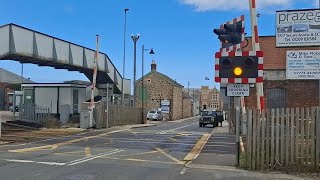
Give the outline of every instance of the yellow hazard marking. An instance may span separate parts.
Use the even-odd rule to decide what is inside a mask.
[[[170,159],[178,164],[185,164],[183,162],[177,159],[171,155],[167,153],[163,150],[159,148],[155,148],[156,150]]]
[[[22,153],[27,152],[31,152],[45,149],[52,148],[54,146],[62,146],[67,145],[78,142],[95,138],[108,135],[108,134],[112,134],[117,132],[126,131],[124,130],[116,130],[111,132],[103,133],[98,135],[85,137],[77,139],[75,139],[67,141],[60,143],[58,143],[50,145],[40,146],[28,148],[18,149],[12,150],[8,150],[8,152]]]
[[[92,156],[91,152],[91,148],[90,147],[86,147],[85,150],[85,156],[87,157],[91,157]]]
[[[190,161],[194,160],[195,156],[202,150],[203,146],[209,138],[210,136],[210,134],[204,134],[201,138],[201,139],[197,141],[197,142],[193,148],[184,159],[184,161]]]

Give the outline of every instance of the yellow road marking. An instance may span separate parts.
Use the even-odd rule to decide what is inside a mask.
[[[123,159],[112,157],[101,157],[106,159],[121,160],[128,161],[143,162],[155,163],[170,164],[178,164],[174,162],[156,161],[148,160],[138,159],[126,158],[128,159]]]
[[[12,150],[8,150],[8,152],[22,153],[27,152],[31,152],[45,149],[52,148],[54,146],[59,146],[68,145],[73,143],[91,139],[103,136],[110,134],[112,134],[118,132],[125,131],[125,129],[123,130],[118,130],[105,133],[100,134],[98,135],[85,137],[77,139],[75,139],[60,143],[58,143],[50,145],[41,146],[28,148],[18,149]]]
[[[244,152],[245,151],[243,141],[241,135],[240,138],[240,142],[241,152]]]
[[[85,156],[87,157],[91,157],[92,156],[91,152],[91,148],[90,147],[86,147],[85,150]]]
[[[176,133],[180,136],[187,136],[192,135],[192,133],[184,132],[179,132],[181,133]]]
[[[194,160],[195,156],[200,152],[203,146],[209,138],[210,136],[210,134],[204,134],[201,138],[195,145],[193,148],[189,153],[184,159],[184,161],[190,161]]]
[[[172,138],[168,138],[171,140],[175,142],[180,142],[177,140]]]
[[[159,148],[155,148],[156,150],[170,159],[178,164],[185,164],[183,162],[177,159],[171,155],[167,153],[163,150]]]
[[[58,145],[55,145],[51,147],[51,150],[56,150],[58,147]]]
[[[138,135],[130,129],[128,129],[129,132],[135,135]]]

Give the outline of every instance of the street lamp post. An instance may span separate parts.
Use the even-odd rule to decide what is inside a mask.
[[[144,51],[150,50],[149,54],[153,55],[154,54],[155,54],[152,48],[150,49],[145,49],[144,47],[144,43],[142,46],[142,79],[141,77],[142,81],[142,97],[141,95],[142,102],[141,100],[142,106],[142,117],[144,121],[144,113],[145,115],[144,110],[144,90],[145,92],[144,87]]]
[[[126,47],[126,17],[127,11],[128,11],[130,10],[126,8],[124,11],[125,12],[124,23],[124,48],[123,52],[124,50],[123,55],[123,72],[122,76],[123,74],[121,85],[122,83],[121,88],[122,93],[121,102],[122,107],[124,104],[124,94],[123,89],[124,89],[123,85],[124,87],[125,70],[125,63]]]
[[[134,35],[132,33],[131,37],[134,43],[134,73],[133,88],[133,107],[135,107],[136,99],[135,101],[136,89],[135,85],[136,79],[136,44],[140,37],[140,34]]]

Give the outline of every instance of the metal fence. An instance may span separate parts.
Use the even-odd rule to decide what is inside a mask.
[[[49,117],[50,119],[51,112],[50,114],[50,109],[46,107],[41,107],[34,104],[20,104],[19,107],[19,120],[21,121],[43,125],[45,126],[47,124]]]
[[[247,110],[247,120],[248,124],[246,137],[247,141],[246,155],[247,159],[247,167],[252,170],[273,170],[296,171],[308,172],[313,171],[320,172],[320,111],[318,107],[314,107],[312,108],[288,108],[263,110],[261,114],[259,110]]]

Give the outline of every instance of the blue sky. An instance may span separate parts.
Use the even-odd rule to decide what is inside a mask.
[[[152,58],[156,61],[159,71],[169,76],[186,87],[190,80],[190,87],[200,87],[201,85],[220,86],[214,82],[214,53],[219,50],[219,43],[212,30],[221,24],[243,14],[246,16],[246,32],[250,35],[251,33],[247,0],[129,0],[99,0],[94,1],[76,0],[56,0],[52,1],[36,0],[0,0],[0,25],[14,23],[81,45],[95,49],[95,35],[100,34],[100,50],[108,55],[119,71],[122,73],[123,49],[123,36],[124,8],[130,8],[127,17],[126,70],[125,77],[132,79],[133,75],[133,43],[129,34],[141,33],[141,37],[138,42],[137,67],[137,78],[141,77],[141,47],[144,43],[146,48],[154,48],[156,55],[152,57],[147,54],[145,56],[145,73],[149,72]],[[260,13],[259,24],[260,35],[274,35],[275,29],[275,10],[291,9],[314,8],[318,6],[318,0],[257,0],[258,6],[258,13]],[[38,82],[61,82],[65,80],[81,79],[86,80],[85,76],[79,73],[58,70],[48,67],[40,67],[28,64],[24,66],[24,76]],[[0,66],[20,75],[21,67],[19,63],[11,61],[0,61]],[[205,77],[209,77],[211,81],[205,81]]]

